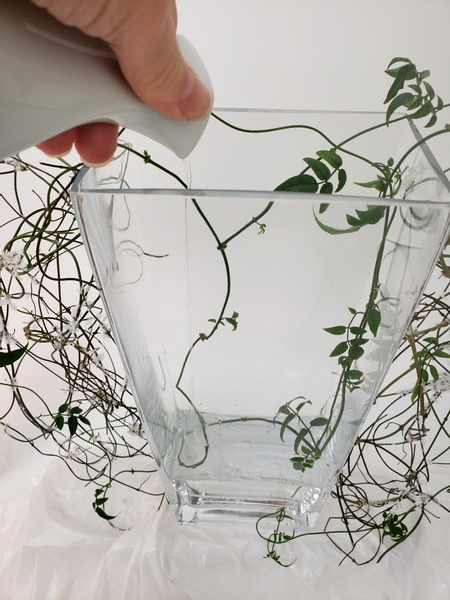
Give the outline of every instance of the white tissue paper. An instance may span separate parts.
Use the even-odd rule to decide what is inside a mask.
[[[431,525],[425,524],[381,562],[358,567],[348,560],[339,566],[343,555],[323,536],[301,538],[284,550],[285,558],[298,557],[291,567],[284,568],[263,557],[266,551],[264,541],[258,537],[253,527],[232,527],[225,525],[180,525],[176,523],[166,502],[159,511],[160,498],[136,494],[121,485],[111,498],[111,506],[120,516],[116,526],[127,525],[130,529],[121,531],[97,516],[92,507],[93,489],[74,477],[62,461],[55,459],[45,464],[42,476],[36,478],[30,470],[36,472],[36,460],[20,467],[22,479],[10,471],[0,476],[0,599],[5,600],[226,600],[233,598],[240,600],[311,600],[448,600],[450,596],[450,523],[445,517]],[[316,527],[323,526],[332,506],[327,504]],[[159,490],[159,482],[154,475],[155,492]],[[367,540],[367,551],[372,541]]]

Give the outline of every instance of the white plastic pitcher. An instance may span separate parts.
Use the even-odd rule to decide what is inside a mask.
[[[99,121],[114,122],[147,136],[167,147],[181,158],[186,157],[197,144],[209,119],[193,122],[179,121],[160,114],[143,103],[131,89],[121,72],[115,55],[107,44],[99,39],[85,35],[75,28],[64,26],[46,12],[25,0],[0,0],[0,160],[43,141],[68,129],[85,123]],[[194,48],[185,38],[178,36],[178,42],[184,57],[212,93],[211,83],[203,62]]]

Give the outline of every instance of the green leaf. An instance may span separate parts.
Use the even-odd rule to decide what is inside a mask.
[[[405,92],[400,94],[393,99],[388,108],[386,114],[386,123],[389,124],[392,115],[400,106],[404,106],[408,108],[409,105],[415,98],[413,94],[409,92]]]
[[[310,193],[315,194],[318,190],[319,186],[315,178],[310,175],[306,174],[299,174],[299,175],[292,177],[288,179],[277,187],[274,191],[298,192],[303,193]]]
[[[0,367],[5,367],[10,365],[17,361],[25,354],[27,350],[27,346],[26,346],[7,352],[0,352]]]
[[[63,413],[67,411],[69,405],[67,404],[69,403],[65,403],[59,406],[58,411],[59,413]]]
[[[314,217],[316,221],[316,222],[322,230],[329,234],[333,235],[337,235],[351,233],[358,231],[359,231],[360,227],[351,227],[347,229],[338,229],[331,227],[328,226],[321,222],[314,213]]]
[[[437,121],[437,115],[434,113],[430,119],[424,127],[426,128],[434,126]]]
[[[342,158],[334,151],[324,150],[316,152],[317,155],[328,163],[332,167],[335,169],[339,169],[342,165]]]
[[[297,454],[298,448],[301,442],[307,434],[308,433],[308,429],[304,428],[302,428],[296,438],[294,444],[294,452],[296,452]]]
[[[350,226],[359,227],[359,228],[363,226],[363,224],[360,220],[355,217],[351,215],[347,214],[346,217],[347,222]]]
[[[426,78],[430,77],[430,73],[431,74],[429,70],[425,70],[418,73],[418,77],[421,81],[425,79]],[[426,83],[428,82],[424,82],[424,85],[428,84]]]
[[[319,180],[326,181],[331,177],[331,172],[327,165],[323,162],[314,158],[303,158],[304,162],[312,169],[314,173],[319,179]]]
[[[439,375],[437,370],[435,366],[434,365],[430,365],[429,367],[430,373],[434,381],[436,381],[439,379]]]
[[[303,464],[305,459],[301,458],[300,461],[295,461],[291,458],[290,460],[293,462],[293,467],[295,470],[299,470],[303,472],[305,471],[305,468]]]
[[[301,463],[305,460],[304,459],[303,457],[295,456],[290,458],[290,461],[294,463]]]
[[[445,352],[441,350],[437,350],[433,352],[433,356],[435,357],[442,358],[450,358],[450,354]]]
[[[435,94],[434,90],[431,85],[427,82],[424,81],[423,83],[425,87],[430,100],[433,100],[435,96]]]
[[[333,326],[335,327],[325,328],[323,330],[333,335],[343,335],[347,330],[348,329],[344,326]]]
[[[321,187],[319,191],[319,193],[324,194],[332,194],[333,192],[333,185],[331,182],[327,181]]]
[[[419,107],[420,107],[423,101],[423,99],[420,95],[413,100],[408,107],[408,110],[414,110]]]
[[[414,91],[417,95],[422,96],[422,91],[420,86],[416,84],[411,84],[407,86]]]
[[[300,403],[296,408],[296,412],[298,413],[303,407],[304,405],[309,404],[310,404],[311,406],[312,402],[308,400],[306,401],[305,399],[305,401]]]
[[[367,321],[369,328],[375,338],[377,334],[378,330],[381,323],[381,314],[379,309],[377,305],[372,305],[368,311],[367,316]]]
[[[355,213],[356,212],[360,220],[364,224],[372,224],[372,225],[377,223],[382,219],[384,215],[386,210],[384,206],[373,206],[367,208],[369,210],[363,211],[356,209]]]
[[[337,363],[344,367],[347,367],[351,365],[352,361],[351,359],[350,359],[346,356],[340,356]]]
[[[416,75],[416,70],[415,65],[409,62],[403,66],[396,72],[395,79],[390,88],[384,102],[386,104],[392,100],[404,86],[406,80],[413,79]]]
[[[321,214],[325,212],[329,206],[329,203],[321,203],[319,209],[319,214]]]
[[[347,376],[349,379],[358,380],[362,378],[363,377],[363,373],[359,370],[354,369],[348,371]]]
[[[54,419],[55,426],[60,430],[62,430],[64,426],[64,418],[62,415],[58,414]]]
[[[233,328],[233,331],[236,331],[238,324],[238,323],[236,320],[236,319],[239,315],[237,313],[233,313],[233,316],[231,317],[225,317],[225,321],[230,324]]]
[[[88,419],[82,415],[81,414],[78,418],[81,422],[88,426],[92,425],[91,424],[89,420],[90,419]]]
[[[403,62],[412,64],[410,59],[406,57],[394,57],[390,62],[388,66],[388,69],[394,64],[398,62]],[[398,67],[396,70],[396,73],[400,68],[402,67]]]
[[[354,315],[357,312],[356,309],[352,308],[353,307],[348,307],[349,312]]]
[[[95,501],[95,503],[97,507],[106,503],[108,499],[109,498],[106,497],[102,498],[97,498]]]
[[[360,346],[366,344],[369,340],[366,338],[358,337],[358,338],[351,340],[350,343],[353,346]]]
[[[76,416],[72,415],[68,417],[67,422],[67,423],[69,427],[69,431],[71,436],[75,435],[78,425],[78,419]]]
[[[398,67],[394,69],[386,69],[385,72],[387,74],[390,76],[395,78],[398,72],[401,67]]]
[[[366,329],[361,327],[353,326],[351,327],[350,328],[350,332],[354,335],[363,335],[365,332],[366,334]]]
[[[380,192],[384,191],[386,187],[386,184],[378,179],[373,181],[362,183],[364,182],[355,182],[356,185],[367,188],[373,188]]]
[[[420,108],[414,113],[408,116],[412,119],[419,119],[429,115],[433,110],[433,107],[431,101],[427,101],[429,102],[424,103],[421,108]]]
[[[330,355],[330,357],[340,356],[341,355],[345,353],[348,349],[348,343],[346,342],[340,342],[334,349]]]
[[[338,174],[338,185],[335,191],[335,193],[337,193],[342,190],[347,181],[347,175],[345,170],[343,169],[339,169]]]
[[[310,421],[310,426],[315,427],[324,426],[328,425],[329,421],[329,419],[322,417],[318,417]]]
[[[284,433],[290,422],[295,418],[295,414],[291,413],[285,419],[280,429],[280,437],[281,441],[284,441],[283,437],[284,435]]]
[[[111,520],[116,518],[117,516],[118,515],[114,516],[109,515],[103,511],[103,509],[97,506],[95,507],[94,505],[95,511],[101,518],[102,518],[106,520]]]
[[[76,406],[77,407],[73,407],[70,411],[70,414],[77,414],[82,413],[82,409],[80,407]]]
[[[349,359],[356,360],[363,356],[364,352],[364,350],[361,346],[357,345],[352,345],[349,350],[348,355]]]
[[[277,414],[291,414],[291,409],[285,404],[286,405],[282,405],[278,410]]]

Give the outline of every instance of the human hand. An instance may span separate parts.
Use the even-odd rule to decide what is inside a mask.
[[[195,120],[203,118],[210,108],[211,98],[208,91],[182,57],[176,39],[177,16],[175,0],[83,0],[30,0],[36,5],[43,8],[64,24],[76,27],[88,35],[101,38],[109,44],[117,56],[121,70],[136,94],[146,103],[157,111],[179,120]],[[103,164],[110,159],[116,149],[118,126],[110,123],[90,123],[69,130],[38,145],[41,150],[52,156],[61,156],[69,152],[74,144],[84,162],[89,165]]]

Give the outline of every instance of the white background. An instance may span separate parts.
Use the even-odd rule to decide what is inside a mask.
[[[437,93],[448,98],[450,91],[449,59],[450,55],[449,30],[450,3],[445,0],[178,0],[179,18],[179,31],[192,41],[204,59],[215,88],[216,107],[232,107],[343,110],[380,110],[391,79],[383,73],[392,57],[407,56],[421,69],[430,69]]]

